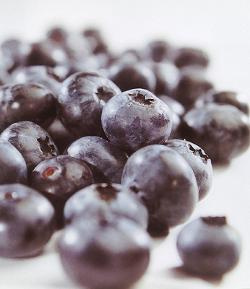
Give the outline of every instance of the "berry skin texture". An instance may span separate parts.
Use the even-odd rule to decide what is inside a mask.
[[[83,219],[91,218],[101,216],[110,215],[112,214],[118,217],[122,217],[127,218],[135,222],[139,225],[145,229],[148,223],[148,214],[146,209],[144,206],[132,192],[126,189],[122,188],[122,185],[114,184],[101,183],[99,184],[94,184],[83,189],[74,194],[67,202],[64,210],[64,214],[66,223],[70,223],[78,218]]]
[[[46,127],[52,122],[56,115],[55,98],[51,91],[42,85],[33,83],[34,84],[27,84],[7,85],[0,87],[0,131],[4,130],[7,127],[13,123],[26,120],[32,121],[42,126]]]
[[[141,89],[133,89],[112,97],[105,106],[102,113],[102,127],[108,139],[114,144],[129,152],[133,152],[142,147],[151,144],[158,143],[169,137],[171,132],[172,126],[171,112],[167,105],[149,91]]]
[[[1,136],[1,140],[7,141],[11,143],[21,153],[25,160],[28,166],[28,170],[32,170],[37,164],[46,159],[50,159],[58,154],[58,150],[56,146],[51,138],[47,132],[38,125],[32,122],[28,121],[21,121],[11,125],[2,132]]]
[[[236,108],[230,105],[223,105],[209,104],[200,108],[195,108],[191,110],[184,116],[183,120],[182,133],[183,137],[203,148],[211,159],[213,163],[224,164],[229,163],[231,159],[239,155],[248,149],[250,141],[250,125],[248,116],[240,111]]]
[[[1,170],[0,179],[0,184],[15,183],[26,183],[27,181],[27,167],[26,163],[24,159],[18,150],[12,145],[8,142],[0,141],[0,172]]]
[[[177,248],[185,269],[191,273],[203,276],[214,277],[218,276],[219,277],[231,270],[235,267],[239,260],[241,249],[241,241],[237,231],[226,223],[226,217],[202,217],[186,225],[179,234],[177,240]]]
[[[146,232],[135,223],[125,218],[116,218],[110,219],[100,218],[89,220],[80,220],[67,227],[64,231],[58,243],[59,252],[62,264],[68,276],[74,281],[83,287],[95,289],[118,289],[127,288],[131,286],[143,276],[149,264],[150,254],[149,250],[150,244],[149,238]]]
[[[102,135],[103,133],[101,126],[101,116],[102,108],[109,99],[120,92],[119,88],[111,81],[95,73],[80,72],[72,75],[64,81],[58,101],[59,115],[60,119],[67,129],[77,136],[94,135]]]
[[[55,209],[58,228],[63,225],[63,211],[65,203],[74,193],[80,189],[85,187],[93,183],[93,176],[91,171],[89,167],[86,163],[82,161],[66,155],[60,156],[47,160],[45,160],[38,164],[32,172],[30,179],[30,183],[32,187],[42,193],[46,198],[50,200],[53,205]]]
[[[213,171],[211,161],[204,151],[198,146],[192,143],[185,140],[177,139],[166,141],[165,145],[170,148],[177,152],[185,159],[192,169],[196,178],[197,183],[199,191],[199,198],[200,200],[205,197],[212,185]]]
[[[75,158],[80,159],[88,163],[93,171],[95,182],[109,182],[120,183],[121,179],[122,172],[125,164],[127,160],[126,154],[108,141],[100,137],[92,136],[87,136],[79,139],[72,143],[67,150],[67,153],[71,156]]]
[[[0,185],[0,222],[1,226],[0,235],[0,256],[10,258],[28,257],[33,256],[41,252],[43,248],[48,242],[54,231],[54,209],[48,200],[36,191],[26,186],[19,184],[12,184],[8,185]]]
[[[139,88],[146,89],[150,91],[154,91],[156,86],[156,81],[155,76],[151,69],[148,66],[141,63],[127,63],[121,62],[116,65],[112,67],[111,66],[109,77],[121,90],[122,91],[126,91],[132,89]]]
[[[177,152],[163,145],[152,145],[141,149],[134,153],[128,160],[124,168],[122,179],[122,185],[134,192],[138,196],[148,209],[149,217],[149,223],[148,230],[151,235],[157,237],[166,235],[168,232],[168,228],[183,223],[191,214],[198,200],[198,189],[195,177],[193,171],[184,158]]]

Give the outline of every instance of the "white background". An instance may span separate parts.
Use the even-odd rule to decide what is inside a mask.
[[[197,45],[206,49],[211,56],[212,60],[209,76],[219,89],[233,89],[250,94],[250,1],[246,0],[152,0],[68,0],[0,0],[0,40],[10,36],[19,36],[26,39],[38,39],[47,27],[54,24],[62,24],[66,27],[77,30],[90,25],[98,25],[103,31],[116,50],[133,46],[143,46],[149,39],[162,37],[178,45]],[[217,283],[176,275],[171,268],[180,264],[175,247],[175,236],[180,228],[176,228],[166,240],[155,246],[152,257],[152,261],[148,274],[138,285],[137,289],[214,288],[250,288],[250,181],[250,151],[233,162],[229,168],[216,170],[213,189],[210,194],[197,208],[192,218],[202,215],[211,214],[226,214],[230,222],[239,230],[243,240],[243,252],[241,261],[238,267],[224,278],[222,282]],[[44,255],[38,258],[21,261],[12,261],[0,259],[0,288],[7,289],[53,289],[58,288],[63,289],[76,288],[66,278],[63,273],[51,242]]]

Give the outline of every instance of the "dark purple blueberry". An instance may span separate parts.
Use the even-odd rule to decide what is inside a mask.
[[[104,216],[112,214],[116,215],[118,217],[122,217],[130,219],[134,221],[144,228],[146,228],[148,223],[148,216],[146,208],[144,206],[132,192],[128,190],[117,184],[100,183],[98,184],[94,184],[85,188],[81,190],[75,194],[67,201],[64,212],[65,219],[67,223],[70,223],[78,218],[85,219],[90,218],[92,219],[99,216]]]
[[[126,218],[114,218],[108,219],[103,218],[95,219],[79,220],[66,228],[61,237],[58,244],[59,252],[62,264],[64,269],[70,278],[78,284],[87,288],[98,289],[116,289],[127,288],[131,286],[141,278],[145,272],[149,264],[150,254],[150,240],[146,232],[140,226]]]
[[[156,62],[163,62],[168,60],[171,59],[172,53],[172,49],[168,42],[167,42],[163,40],[153,40],[155,41],[151,41],[147,46],[145,50],[145,57],[146,59],[150,59]]]
[[[166,104],[168,105],[170,109],[178,115],[182,117],[185,112],[185,109],[183,105],[181,103],[174,99],[166,95],[159,95],[158,97]]]
[[[138,196],[148,209],[149,219],[148,231],[153,236],[163,236],[167,234],[169,227],[175,226],[184,222],[191,214],[198,200],[198,189],[194,173],[192,169],[181,155],[175,151],[163,145],[152,145],[141,149],[136,152],[128,159],[123,172],[122,181],[122,185],[134,192]]]
[[[66,128],[77,136],[92,135],[102,135],[103,133],[101,126],[101,115],[102,109],[106,102],[113,96],[120,93],[119,88],[111,81],[95,73],[81,72],[72,75],[64,81],[59,98],[59,116]]]
[[[174,92],[174,96],[176,100],[183,104],[186,109],[191,109],[199,97],[201,97],[214,87],[213,86],[212,83],[205,79],[204,78],[204,77],[197,73],[186,73],[181,76],[179,81],[176,87]]]
[[[109,77],[121,90],[122,91],[126,91],[131,89],[140,88],[146,89],[153,92],[155,88],[156,84],[156,81],[155,76],[151,69],[146,65],[142,63],[124,63],[120,62],[110,67],[109,76]]]
[[[142,56],[140,51],[135,49],[126,49],[128,50],[124,50],[120,55],[118,59],[119,62],[132,63],[134,63],[142,60]]]
[[[72,157],[64,155],[66,156],[59,156],[48,160],[44,160],[35,167],[30,177],[30,183],[32,187],[36,189],[49,199],[55,208],[57,224],[60,228],[63,224],[63,211],[65,203],[75,192],[93,183],[93,176],[91,171],[88,165],[84,161],[78,160]]]
[[[73,157],[82,160],[86,162],[91,166],[94,176],[95,182],[107,182],[120,183],[122,174],[123,168],[127,160],[126,154],[118,148],[106,140],[100,137],[92,136],[87,136],[79,139],[72,143],[67,150],[68,154]]]
[[[52,138],[56,145],[60,153],[63,154],[68,146],[76,139],[65,127],[58,118],[56,118],[53,123],[49,126],[47,130],[49,134]]]
[[[87,41],[90,49],[92,53],[97,55],[100,54],[106,54],[109,52],[108,49],[107,43],[105,41],[101,33],[98,29],[94,28],[88,28],[84,30],[82,34]]]
[[[183,119],[182,134],[184,138],[198,145],[204,149],[213,162],[222,163],[228,163],[232,158],[237,156],[248,149],[250,142],[250,125],[248,116],[231,105],[225,105],[209,104],[200,108],[195,108],[191,110],[185,115]]]
[[[177,241],[177,248],[181,258],[185,269],[190,272],[201,276],[214,277],[219,277],[231,270],[236,266],[239,260],[241,251],[241,240],[239,234],[235,229],[228,225],[225,217],[203,217],[193,221],[185,226],[179,234]]]
[[[59,44],[64,44],[66,41],[68,35],[67,31],[63,28],[58,26],[55,26],[47,31],[47,35],[46,35],[48,39],[53,41]]]
[[[55,117],[56,113],[55,97],[49,89],[39,84],[31,83],[29,84],[25,84],[7,85],[0,87],[0,131],[4,130],[7,127],[13,123],[25,120],[32,121],[44,127],[48,127]]]
[[[198,100],[196,104],[197,108],[208,103],[225,104],[231,105],[234,106],[246,114],[249,115],[249,108],[248,99],[247,95],[244,94],[231,91],[220,91],[218,92],[212,91],[209,93],[205,94],[203,98],[199,99]]]
[[[1,64],[5,67],[6,71],[11,72],[16,68],[20,66],[24,65],[27,54],[30,52],[30,45],[21,41],[17,39],[8,39],[3,42],[2,42],[0,50],[1,50],[2,55]]]
[[[1,170],[0,177],[0,184],[21,183],[26,183],[27,179],[27,166],[24,159],[20,153],[14,146],[7,142],[1,141],[0,142],[0,172]]]
[[[0,224],[1,228],[0,233],[0,257],[15,258],[35,256],[42,251],[44,246],[47,244],[54,231],[54,209],[48,200],[36,191],[26,186],[19,184],[10,184],[6,185],[0,185]]]
[[[213,171],[211,161],[204,151],[198,146],[192,143],[185,140],[178,139],[174,139],[166,142],[166,146],[176,151],[185,159],[192,169],[196,178],[197,183],[199,191],[199,200],[205,197],[211,187],[212,183]]]
[[[46,159],[50,159],[58,154],[58,149],[49,135],[45,130],[38,125],[32,122],[28,121],[21,121],[11,125],[2,132],[1,136],[1,140],[9,141],[13,146],[17,148],[24,158],[27,164],[29,170],[32,170],[37,164]]]
[[[164,138],[168,138],[171,132],[172,126],[171,112],[167,105],[162,102],[162,101],[149,91],[142,89],[133,89],[114,96],[104,107],[102,114],[102,125],[105,133],[109,140],[114,144],[129,152],[135,151],[141,147],[151,144],[161,142]]]
[[[21,67],[17,69],[12,73],[11,78],[12,82],[19,84],[22,83],[26,84],[27,83],[36,83],[41,84],[50,89],[56,96],[58,92],[60,84],[60,80],[53,68],[40,65],[37,66]]]
[[[187,47],[186,47],[178,49],[175,53],[174,62],[177,67],[180,68],[193,67],[206,68],[209,64],[209,58],[207,54],[207,53],[200,49]]]
[[[149,64],[152,70],[155,75],[156,81],[156,86],[154,91],[157,96],[162,95],[173,95],[174,88],[175,88],[178,82],[179,78],[179,72],[177,68],[172,64],[168,62],[163,62],[165,63],[153,63]]]
[[[27,66],[35,66],[42,65],[52,67],[67,62],[67,57],[66,53],[63,48],[57,45],[52,41],[47,41],[49,40],[41,42],[33,43],[31,46],[30,52],[28,53],[26,57],[25,64]]]

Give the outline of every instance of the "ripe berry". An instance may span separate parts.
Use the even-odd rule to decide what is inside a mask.
[[[180,233],[177,240],[177,248],[184,265],[184,268],[189,272],[204,276],[221,276],[234,268],[239,260],[241,249],[241,241],[239,235],[232,227],[227,224],[225,217],[203,217],[193,221],[185,226]]]
[[[151,144],[161,142],[164,138],[168,138],[171,132],[172,126],[171,112],[166,104],[165,104],[158,98],[149,91],[141,89],[133,89],[114,96],[105,106],[102,113],[102,125],[105,133],[108,138],[113,144],[118,146],[125,150],[131,152],[135,151],[141,147]]]

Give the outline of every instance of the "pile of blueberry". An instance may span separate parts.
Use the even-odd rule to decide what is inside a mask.
[[[10,39],[3,42],[0,48],[0,210],[0,256],[10,258],[29,257],[39,255],[55,231],[62,228],[57,247],[63,267],[68,275],[79,284],[91,289],[118,289],[130,287],[145,273],[150,261],[150,237],[165,237],[171,228],[187,221],[199,200],[203,199],[211,188],[213,171],[212,164],[228,164],[231,159],[246,151],[250,144],[249,108],[242,95],[231,91],[217,91],[204,75],[210,61],[205,52],[194,48],[177,48],[164,41],[153,41],[141,50],[129,49],[119,54],[113,53],[97,29],[87,29],[80,33],[72,34],[61,28],[50,29],[45,38],[36,43],[26,43],[17,39]],[[202,217],[185,226],[178,237],[177,245],[185,270],[200,275],[213,276],[222,275],[230,270],[237,264],[240,254],[240,239],[237,232],[228,225],[225,217]]]

